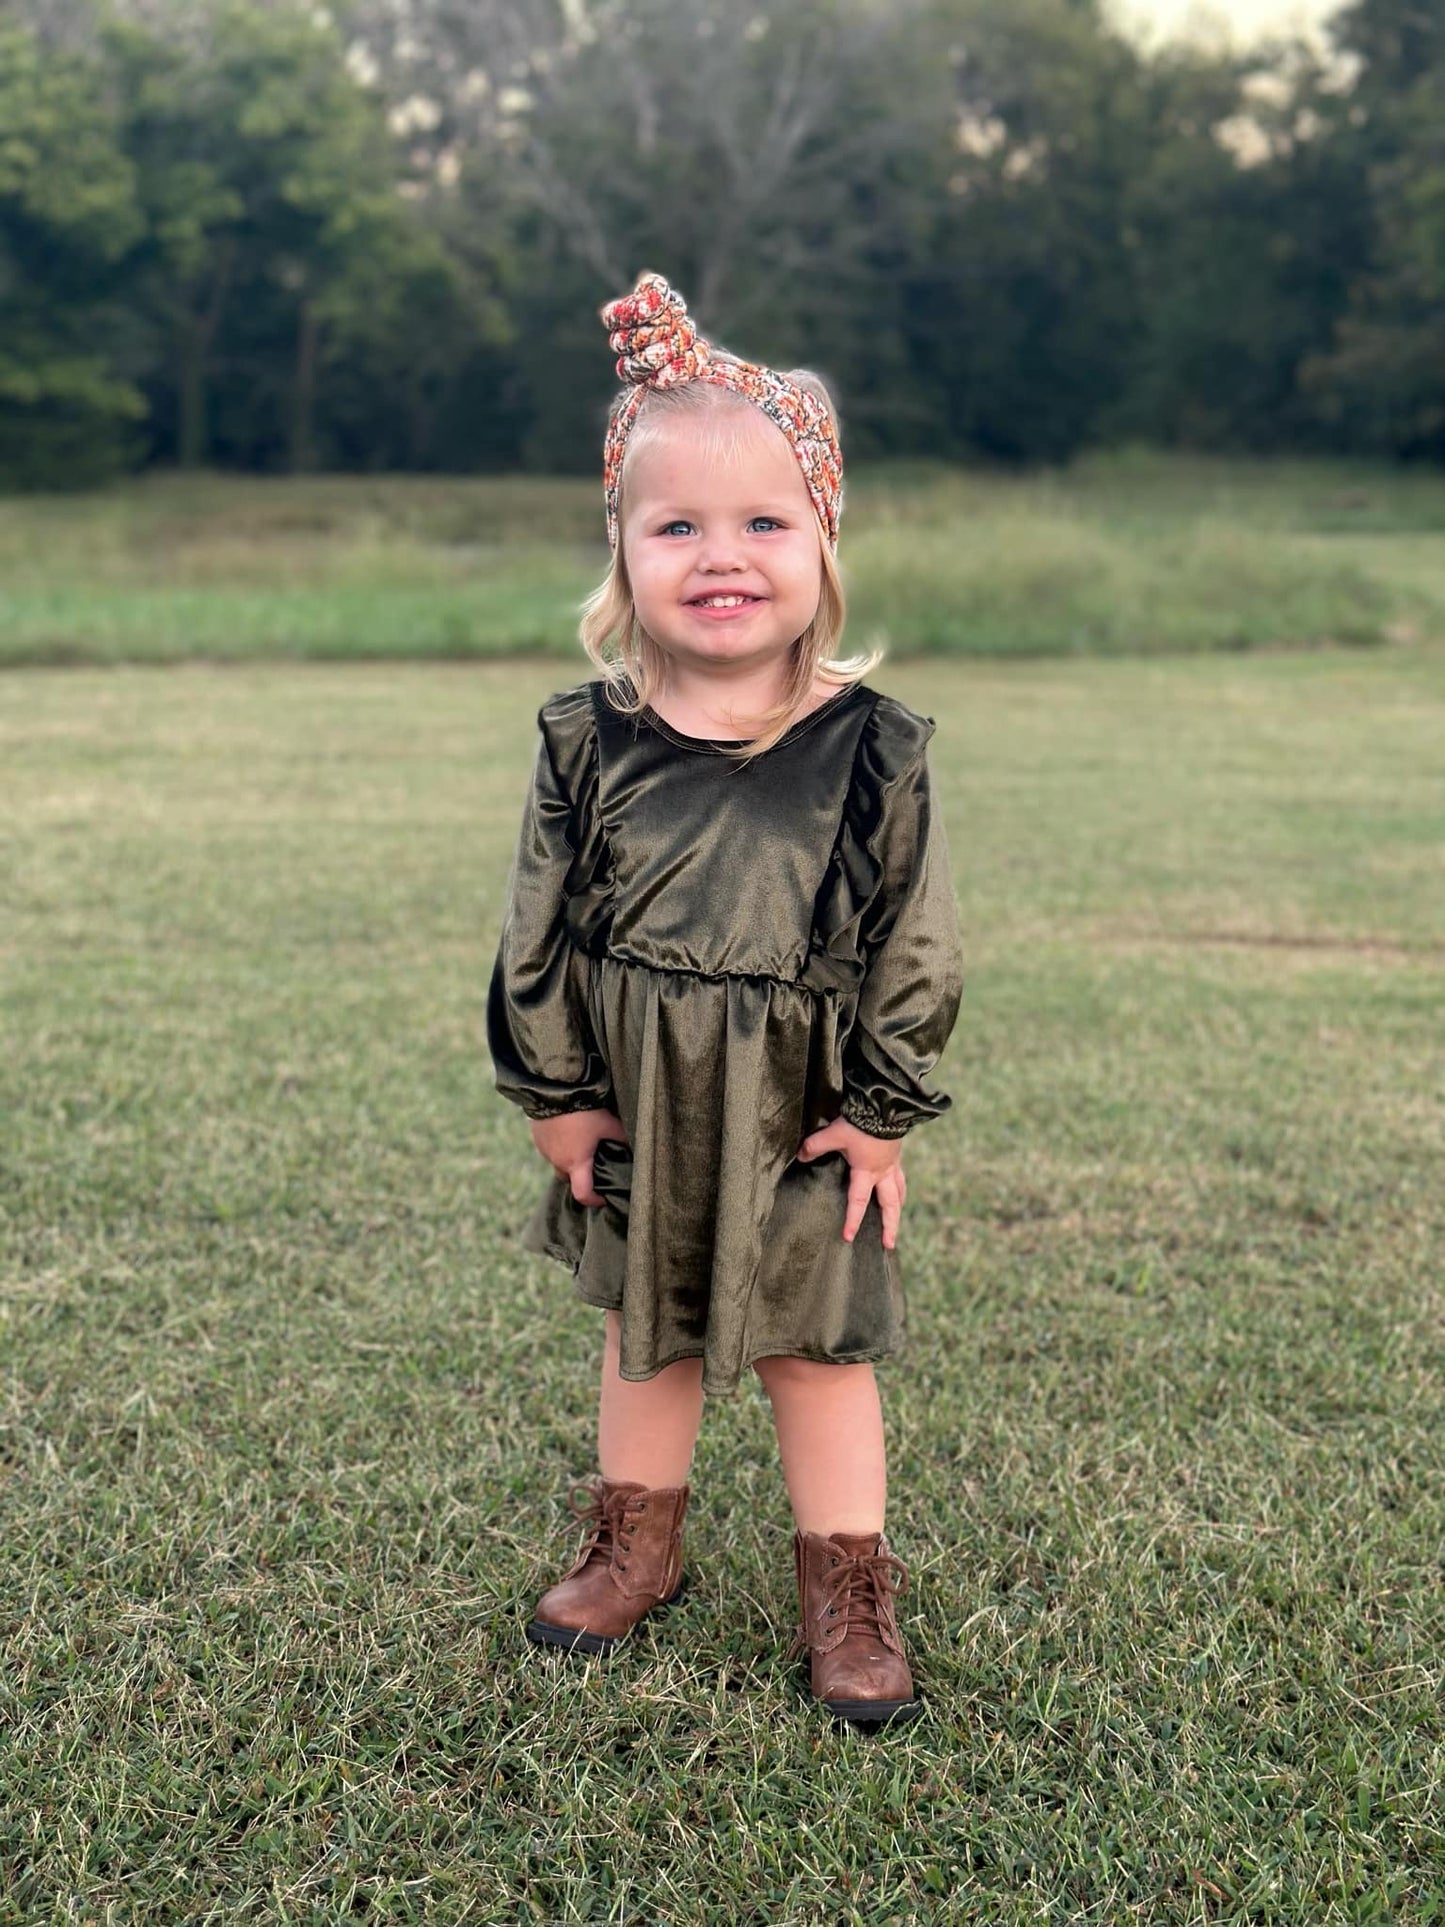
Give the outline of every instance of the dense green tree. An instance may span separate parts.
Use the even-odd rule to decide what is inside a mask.
[[[1141,326],[1123,395],[1101,424],[1102,433],[1198,447],[1265,449],[1285,441],[1302,444],[1320,441],[1318,415],[1299,385],[1302,362],[1328,346],[1369,242],[1370,212],[1363,179],[1342,146],[1323,132],[1337,97],[1324,91],[1329,77],[1309,50],[1272,48],[1251,57],[1222,57],[1187,48],[1158,55],[1149,74],[1153,136],[1127,196]]]
[[[496,391],[506,375],[511,324],[502,296],[499,258],[486,248],[477,259],[471,236],[452,233],[456,210],[445,204],[426,212],[394,208],[387,219],[376,222],[328,293],[325,366],[322,388],[325,455],[347,468],[472,470],[516,466],[516,450],[497,418]]]
[[[1421,78],[1445,70],[1445,11],[1433,0],[1350,0],[1331,18],[1330,31],[1334,45],[1360,63],[1359,77],[1351,90],[1351,101],[1362,110],[1362,122],[1380,121],[1388,131],[1394,105],[1407,97]]]
[[[1091,436],[1098,414],[1122,392],[1144,321],[1133,298],[1134,264],[1124,218],[1132,175],[1148,152],[1150,133],[1140,57],[1131,45],[1101,27],[1093,6],[1048,0],[938,0],[931,24],[953,78],[954,97],[925,246],[911,268],[907,320],[911,349],[930,390],[937,452],[981,451],[1002,459],[1062,459]]]
[[[159,411],[173,420],[175,458],[185,467],[220,456],[301,471],[317,464],[317,386],[331,335],[346,328],[366,277],[363,264],[384,258],[401,284],[422,262],[445,280],[447,259],[408,223],[396,195],[390,137],[380,107],[345,72],[336,30],[313,15],[227,0],[211,12],[206,40],[193,46],[118,21],[107,41],[129,108],[125,138],[140,174],[149,227],[137,275],[140,303],[165,349],[157,370],[166,387]],[[229,375],[219,410],[211,388],[221,358]]]
[[[1345,443],[1409,457],[1445,460],[1445,9],[1416,0],[1355,0],[1332,23],[1338,51],[1357,64],[1357,76],[1336,116],[1333,142],[1355,175],[1366,183],[1373,211],[1373,237],[1331,349],[1310,358],[1303,375],[1323,417]]]
[[[0,475],[15,486],[48,486],[65,479],[95,481],[132,457],[134,426],[146,413],[142,391],[120,369],[128,316],[116,296],[117,270],[143,228],[133,167],[122,150],[117,117],[95,70],[77,56],[47,47],[25,23],[0,20]]]

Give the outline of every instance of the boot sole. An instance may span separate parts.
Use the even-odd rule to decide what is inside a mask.
[[[628,1631],[616,1636],[593,1634],[584,1630],[568,1628],[535,1619],[531,1620],[525,1628],[526,1637],[535,1644],[554,1647],[591,1656],[605,1656],[626,1642],[643,1622],[682,1601],[687,1589],[687,1576],[683,1573],[673,1593],[648,1609]]]
[[[922,1701],[832,1700],[823,1699],[817,1702],[836,1717],[860,1727],[872,1727],[889,1724],[906,1724],[923,1712]]]

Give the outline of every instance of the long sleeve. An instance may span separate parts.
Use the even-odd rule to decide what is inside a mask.
[[[542,731],[509,880],[507,907],[488,994],[487,1031],[497,1090],[535,1120],[579,1110],[609,1108],[613,1091],[609,1067],[599,1047],[588,1011],[586,957],[570,940],[566,920],[566,882],[574,848],[570,806],[554,763],[545,725],[539,713]]]
[[[921,752],[890,788],[875,847],[884,876],[860,932],[867,963],[854,1023],[845,1047],[842,1116],[872,1136],[901,1137],[918,1122],[940,1115],[952,1106],[950,1096],[930,1089],[925,1081],[953,1030],[962,997],[962,952],[949,853],[926,754]]]

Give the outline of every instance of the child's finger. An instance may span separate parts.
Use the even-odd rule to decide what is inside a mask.
[[[572,1194],[576,1202],[584,1206],[601,1207],[604,1201],[596,1192],[593,1183],[593,1158],[589,1156],[572,1168],[569,1175]]]
[[[876,1190],[882,1216],[882,1244],[887,1249],[894,1248],[901,1217],[903,1199],[901,1184],[889,1185],[881,1181]]]
[[[804,1162],[835,1148],[841,1148],[844,1134],[838,1128],[840,1120],[835,1120],[828,1125],[804,1138],[795,1155]]]
[[[869,1200],[873,1193],[875,1180],[871,1174],[861,1167],[852,1167],[850,1174],[848,1201],[843,1231],[844,1240],[851,1243],[861,1225]]]

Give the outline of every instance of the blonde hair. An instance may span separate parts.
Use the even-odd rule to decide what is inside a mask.
[[[884,659],[881,649],[843,659],[835,655],[846,621],[846,595],[837,562],[818,522],[822,575],[818,606],[810,625],[794,643],[781,701],[759,714],[757,735],[724,750],[741,764],[771,748],[805,712],[809,696],[819,679],[840,688],[860,681]],[[583,647],[601,672],[609,704],[622,714],[635,715],[648,706],[665,682],[666,655],[641,626],[619,536],[606,577],[583,605],[579,634]],[[625,495],[626,469],[638,448],[654,440],[669,418],[688,414],[706,425],[713,440],[736,447],[739,437],[729,436],[727,416],[759,412],[750,399],[715,384],[694,380],[666,389],[650,388],[628,439],[621,483]],[[837,422],[835,405],[825,383],[809,370],[790,370],[787,378],[822,401]],[[614,404],[614,413],[632,391],[624,389]]]

